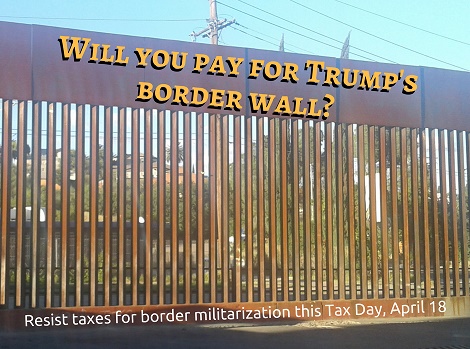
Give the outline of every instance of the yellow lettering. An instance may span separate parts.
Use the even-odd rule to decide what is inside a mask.
[[[417,83],[418,79],[418,76],[416,75],[409,75],[405,78],[404,83],[403,93],[407,94],[411,94],[415,92],[416,91],[418,87]]]
[[[316,104],[318,101],[318,99],[309,99],[308,106],[309,104],[309,110],[307,116],[308,117],[314,117],[316,118],[320,116],[322,112],[322,110],[321,109],[316,112],[315,111]]]
[[[388,72],[384,73],[384,85],[382,89],[382,91],[386,91],[388,92],[398,81],[398,75],[394,73],[386,73]]]
[[[293,115],[305,116],[306,112],[306,108],[304,107],[302,110],[300,109],[301,103],[303,100],[303,98],[299,97],[295,97],[294,100],[294,111],[292,112],[292,116]]]
[[[338,87],[340,84],[338,77],[340,75],[340,71],[338,68],[332,67],[327,67],[326,72],[325,82],[323,84],[324,86],[328,86],[333,85],[334,87]]]
[[[284,73],[283,78],[280,80],[284,82],[289,82],[296,83],[299,79],[296,74],[297,74],[298,69],[298,65],[294,63],[284,63]]]
[[[232,57],[228,57],[226,60],[228,64],[230,69],[230,73],[229,76],[235,76],[239,75],[239,71],[238,70],[241,64],[243,63],[244,59],[242,58],[237,58],[239,59]]]
[[[100,44],[92,44],[91,47],[91,56],[88,62],[92,63],[96,63],[99,59],[97,53],[98,55],[98,50],[100,46]]]
[[[212,89],[210,93],[211,97],[209,107],[218,108],[219,108],[223,107],[224,103],[222,99],[224,95],[225,90]]]
[[[195,54],[195,58],[194,56],[195,62],[193,72],[194,73],[200,73],[203,67],[204,67],[208,64],[209,60],[209,56],[208,56],[204,54]]]
[[[167,51],[163,50],[157,50],[159,51],[155,51],[152,58],[152,64],[153,68],[157,69],[161,69],[167,66],[169,62],[170,59],[169,54]],[[160,63],[159,59],[161,56],[162,60]]]
[[[350,82],[349,78],[351,70],[352,69],[345,68],[342,73],[343,75],[342,84],[343,82],[343,87],[347,88],[351,88],[355,86],[356,85],[359,73],[359,70],[353,70],[352,73],[352,79]]]
[[[224,65],[223,57],[219,55],[215,57],[208,72],[208,73],[218,75],[224,75],[226,72]]]
[[[125,57],[127,58],[123,59],[123,52],[125,48],[125,46],[116,46],[116,60],[114,64],[121,65],[125,65],[128,63],[129,59],[129,57]]]
[[[248,78],[257,78],[264,64],[264,60],[263,60],[254,59],[250,61],[250,67],[251,65],[250,72]]]
[[[317,75],[318,71],[323,71],[324,67],[324,62],[309,60],[308,59],[305,65],[305,70],[306,70],[310,68],[311,69],[309,81],[308,79],[307,83],[310,84],[318,84],[320,81],[317,79]]]
[[[171,55],[172,56],[171,65],[172,70],[176,71],[180,71],[181,70],[185,67],[188,53],[186,52],[178,53],[180,52],[172,52]],[[180,57],[180,64],[177,64],[177,58]]]
[[[136,101],[140,101],[145,102],[150,100],[152,96],[152,92],[153,84],[152,84],[148,82],[139,82],[137,86],[138,86],[138,94],[136,100]]]
[[[225,109],[231,109],[239,111],[243,108],[242,107],[240,103],[242,96],[241,92],[228,90],[227,93],[227,101]]]
[[[139,61],[136,67],[145,67],[147,66],[147,62],[146,61],[148,57],[152,51],[152,49],[136,48],[134,52],[135,52]]]
[[[108,57],[108,51],[110,47],[110,45],[107,45],[103,44],[102,47],[102,54],[100,62],[107,63],[113,63],[114,61],[114,55],[110,55],[112,56]]]
[[[275,97],[275,95],[271,95],[254,93],[250,93],[249,98],[251,106],[251,110],[254,114],[255,113],[259,111],[262,113],[267,113],[270,109],[272,104]]]
[[[155,99],[158,103],[163,103],[167,102],[170,98],[172,94],[172,90],[170,86],[166,84],[159,84],[155,89],[154,95]],[[164,92],[164,96],[161,95],[162,90]]]
[[[290,108],[288,96],[282,96],[279,101],[276,108],[273,112],[273,113],[278,114],[286,113],[287,114],[291,114],[291,108]]]
[[[82,59],[88,45],[91,40],[90,38],[84,38],[74,37],[64,36],[60,36],[59,39],[61,46],[62,55],[64,60],[69,59],[74,54],[74,61],[78,61]],[[79,45],[80,41],[82,44],[81,50]],[[68,42],[72,43],[68,48]]]
[[[188,105],[189,103],[188,99],[186,97],[189,91],[188,87],[184,86],[175,86],[174,91],[174,97],[172,103],[177,103],[183,105]]]
[[[280,63],[276,61],[271,61],[266,64],[266,65],[264,69],[264,75],[265,79],[271,81],[276,79],[280,76],[282,68]],[[273,67],[273,71],[272,73],[272,69]]]
[[[203,88],[195,87],[192,90],[192,98],[190,104],[192,106],[199,107],[203,105],[207,102],[208,98],[209,95],[207,90]]]
[[[365,89],[370,90],[368,89],[377,90],[380,88],[380,84],[379,80],[381,73],[382,72],[374,72],[373,76],[371,78],[370,73],[370,72],[366,70],[363,70],[361,76],[362,74],[361,81],[359,87],[361,89]]]

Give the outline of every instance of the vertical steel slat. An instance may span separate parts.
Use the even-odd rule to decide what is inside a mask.
[[[197,207],[197,239],[196,243],[197,249],[197,302],[201,303],[204,302],[204,274],[205,276],[204,269],[204,240],[204,228],[210,222],[204,222],[204,183],[205,179],[204,164],[204,114],[198,112],[197,117],[196,148],[197,146],[196,163]],[[215,277],[216,273],[216,269],[214,264],[214,268],[210,267],[210,298],[211,300],[215,299],[217,282]],[[209,248],[212,253],[209,253],[209,264],[213,261],[215,254],[213,250],[216,242],[210,238]]]
[[[415,282],[415,297],[421,297],[421,259],[420,236],[420,216],[419,209],[420,205],[419,200],[419,188],[418,181],[419,173],[418,168],[419,164],[418,155],[418,129],[411,129],[411,144],[410,148],[411,152],[411,169],[412,187],[411,194],[412,192],[413,232],[412,238],[413,240],[413,262]]]
[[[448,214],[447,193],[448,193],[447,186],[447,174],[446,157],[448,157],[447,145],[449,144],[449,136],[447,130],[439,130],[439,163],[440,181],[442,209],[442,230],[440,230],[443,235],[443,241],[442,248],[444,252],[443,270],[444,278],[444,296],[450,296],[450,273],[449,236]],[[436,270],[437,274],[440,271]]]
[[[208,116],[209,120],[209,181],[210,201],[209,205],[210,209],[210,224],[209,228],[210,232],[210,243],[209,264],[210,274],[209,278],[210,282],[210,302],[217,302],[218,283],[219,281],[218,273],[219,261],[218,256],[220,256],[221,251],[218,249],[220,236],[217,230],[218,217],[217,198],[217,183],[216,150],[217,146],[216,142],[218,133],[216,116],[212,114]],[[202,119],[199,124],[199,130],[203,129]],[[202,163],[202,159],[199,156],[198,160]],[[202,301],[200,296],[198,302]],[[201,114],[200,119],[204,118]],[[202,137],[202,134],[197,135]]]
[[[304,213],[304,231],[305,243],[304,250],[305,256],[304,260],[305,266],[305,280],[306,288],[305,286],[306,300],[312,300],[312,253],[311,249],[312,243],[311,235],[313,210],[312,207],[313,203],[311,194],[313,189],[311,184],[313,180],[311,170],[312,166],[311,159],[311,150],[312,148],[311,143],[310,130],[312,129],[310,121],[303,122],[303,143],[304,169],[304,205],[303,209]]]
[[[171,176],[170,185],[170,201],[171,213],[170,217],[171,227],[171,292],[172,305],[178,303],[177,295],[178,287],[178,268],[179,264],[178,257],[178,219],[179,215],[178,208],[178,202],[179,198],[178,191],[178,121],[179,116],[177,112],[172,112],[171,116],[170,155],[170,178]]]
[[[233,291],[235,294],[235,301],[240,303],[241,297],[241,278],[240,274],[241,270],[240,266],[241,262],[241,189],[241,128],[241,124],[240,120],[241,116],[234,116],[233,128],[234,134],[234,143],[232,146],[234,158],[234,164],[233,168],[234,172],[233,176],[234,180],[234,190],[233,194],[234,206],[234,259],[235,273],[234,277],[235,287]]]
[[[90,150],[91,148],[90,157],[90,174],[91,172],[90,181],[90,211],[89,215],[90,219],[90,254],[89,277],[89,288],[90,306],[95,306],[96,304],[97,274],[97,219],[98,205],[96,192],[98,194],[98,150],[99,146],[98,141],[98,106],[91,106],[91,135]]]
[[[229,258],[230,256],[228,242],[229,220],[229,214],[228,210],[229,204],[229,122],[229,115],[220,115],[217,117],[221,118],[221,141],[221,185],[222,189],[221,206],[222,213],[221,218],[221,225],[222,231],[218,233],[222,241],[221,247],[222,261],[223,299],[224,302],[229,302],[230,274],[230,267]]]
[[[281,147],[280,152],[280,181],[281,197],[280,201],[281,211],[281,250],[282,262],[281,266],[282,274],[282,300],[287,301],[289,297],[289,279],[290,265],[288,259],[288,199],[288,189],[287,185],[288,181],[287,174],[288,161],[287,146],[288,137],[287,132],[287,127],[288,119],[280,119],[280,143]]]
[[[334,299],[334,289],[335,291],[334,282],[335,276],[334,276],[333,239],[333,211],[334,213],[333,204],[333,192],[332,185],[334,180],[333,177],[333,156],[332,152],[333,134],[332,123],[327,123],[326,125],[325,150],[326,154],[325,171],[325,175],[324,179],[326,184],[325,199],[326,239],[326,264],[327,262],[326,271],[327,269],[326,277],[328,282],[327,285],[327,289],[328,299]]]
[[[277,234],[276,223],[277,220],[276,209],[276,140],[275,129],[276,119],[271,118],[269,121],[269,162],[269,188],[270,193],[269,198],[269,215],[270,223],[269,232],[270,252],[269,254],[271,266],[271,272],[270,270],[271,277],[270,281],[271,301],[277,301],[277,260],[276,256],[277,252],[276,232]]]
[[[379,296],[378,278],[378,252],[377,229],[377,203],[376,180],[376,167],[375,126],[369,126],[368,130],[369,160],[368,164],[369,170],[369,214],[370,226],[371,256],[372,282],[372,298],[376,300]]]
[[[253,194],[252,155],[252,141],[252,128],[253,118],[246,115],[245,120],[245,209],[246,219],[245,224],[246,252],[247,278],[246,282],[247,288],[247,302],[253,302],[253,295],[254,289],[253,284],[254,280],[253,271],[254,248],[253,243]]]
[[[166,239],[165,234],[166,226],[165,213],[166,183],[166,148],[165,125],[165,111],[159,111],[158,114],[158,293],[159,299],[158,303],[161,305],[166,303],[165,297],[166,289],[165,255],[166,249]]]
[[[259,299],[260,303],[265,301],[266,289],[265,262],[265,188],[264,183],[265,179],[264,168],[265,164],[264,159],[264,117],[258,117],[257,120],[257,165],[257,211],[258,215],[257,220],[258,229],[257,240],[257,246],[259,257],[259,274],[258,279]]]
[[[408,217],[409,213],[408,180],[408,152],[407,148],[408,140],[408,129],[402,127],[400,137],[401,143],[400,148],[401,152],[400,156],[401,160],[400,164],[401,168],[402,204],[403,226],[403,238],[402,242],[403,252],[403,287],[405,291],[405,298],[411,298],[410,279],[410,253],[409,222]]]
[[[367,274],[368,270],[367,265],[367,253],[366,210],[365,205],[366,201],[365,192],[365,166],[364,133],[364,125],[357,125],[357,151],[359,191],[358,199],[359,201],[359,241],[361,260],[360,264],[361,268],[361,298],[368,298],[368,278]]]
[[[191,184],[191,151],[192,147],[191,138],[191,113],[184,113],[183,138],[184,136],[183,145],[184,153],[183,159],[184,163],[183,186],[183,196],[184,232],[184,277],[185,299],[185,303],[189,305],[191,298],[191,205],[192,199]]]
[[[280,199],[281,219],[281,255],[282,261],[281,265],[282,279],[282,299],[287,302],[289,295],[289,271],[290,267],[288,259],[288,209],[287,205],[288,201],[287,174],[288,161],[287,156],[287,119],[280,119],[280,159],[279,163],[280,169],[280,189],[281,195]]]
[[[348,190],[348,224],[349,246],[349,275],[350,299],[356,299],[357,297],[356,265],[356,254],[355,245],[356,241],[355,236],[355,203],[354,174],[354,144],[353,125],[347,125],[347,144],[348,146],[347,151],[348,167],[347,171],[348,185],[347,192]]]
[[[23,281],[26,274],[23,267],[24,263],[23,246],[25,239],[23,239],[24,219],[25,193],[26,179],[25,167],[26,157],[25,145],[26,143],[26,126],[27,118],[24,101],[18,101],[18,120],[17,127],[18,131],[17,136],[17,180],[16,211],[16,273],[15,277],[16,281],[15,302],[15,307],[21,307],[24,299],[25,293]]]
[[[8,265],[9,263],[7,253],[8,251],[7,246],[10,233],[9,224],[10,220],[11,184],[11,156],[12,112],[12,104],[11,100],[3,100],[2,117],[2,167],[1,186],[2,190],[1,203],[1,210],[2,214],[1,221],[1,240],[0,263],[0,305],[7,305],[9,296],[9,270]]]
[[[103,219],[104,229],[103,252],[103,269],[104,306],[110,306],[110,298],[111,286],[110,286],[112,274],[111,265],[111,233],[112,211],[111,207],[112,193],[112,139],[113,135],[112,120],[112,112],[111,107],[105,107],[104,143],[104,167],[103,172],[104,176],[103,180],[104,184],[104,196]]]
[[[468,258],[468,242],[470,238],[468,226],[464,229],[464,226],[462,226],[462,233],[463,237],[462,240],[463,252],[463,256],[466,258],[463,266],[464,280],[465,280],[464,285],[465,290],[464,291],[464,295],[469,295],[470,293],[469,273]],[[468,183],[470,183],[470,132],[466,132],[466,153],[467,157],[466,159],[467,169],[466,174],[467,172],[467,202],[466,201],[467,207],[470,205],[470,186]],[[464,214],[462,220],[463,222],[467,218],[467,214]],[[462,209],[464,209],[465,205],[462,205]]]
[[[38,211],[39,213],[41,199],[40,180],[40,176],[41,175],[32,176],[32,210],[33,214],[31,224],[32,222],[31,261],[31,307],[36,309],[39,294],[38,289],[38,277],[39,273],[38,269],[39,255],[38,250],[39,228],[40,224]],[[42,103],[40,102],[33,102],[33,113],[32,148],[33,154],[32,173],[41,173],[41,162],[40,155],[41,143]]]
[[[303,219],[304,253],[304,277],[306,300],[311,302],[312,298],[312,283],[311,238],[311,225],[312,213],[311,204],[312,206],[311,197],[311,192],[312,188],[311,183],[311,150],[310,129],[311,131],[310,121],[307,120],[302,123],[302,133],[303,169],[304,186],[303,195]]]
[[[138,109],[132,109],[132,128],[131,132],[132,144],[132,179],[131,190],[132,194],[131,201],[131,208],[132,240],[132,305],[137,305],[139,301],[138,298],[139,286],[139,271],[138,264],[139,250],[138,246],[139,240],[139,226],[138,226],[140,190],[140,149],[139,145],[140,141],[140,115]]]
[[[68,235],[69,225],[70,191],[69,187],[70,171],[70,161],[69,157],[70,147],[70,104],[62,104],[62,131],[61,168],[62,173],[61,194],[61,301],[60,303],[62,307],[67,307],[68,281],[69,274],[68,271],[69,267],[67,262],[68,256]]]
[[[125,302],[126,286],[126,275],[125,268],[126,270],[125,252],[126,240],[125,236],[126,230],[126,181],[127,183],[126,174],[126,149],[127,137],[126,133],[127,129],[126,124],[127,114],[125,108],[119,108],[118,113],[118,143],[119,141],[118,158],[118,207],[118,237],[119,241],[118,252],[119,259],[118,266],[118,304],[123,306]]]
[[[429,190],[428,189],[427,158],[426,160],[427,143],[427,139],[426,130],[422,129],[420,133],[420,151],[421,169],[422,203],[423,214],[420,220],[423,222],[422,229],[423,234],[424,238],[424,261],[425,283],[425,296],[430,298],[431,294],[431,279],[430,256],[429,227],[429,207],[427,198]]]
[[[314,150],[315,166],[314,179],[315,201],[314,199],[315,215],[315,276],[317,296],[318,301],[323,299],[323,247],[322,245],[323,241],[322,237],[323,233],[322,228],[322,214],[321,171],[322,166],[321,155],[321,123],[317,122],[314,126],[315,137]]]
[[[338,250],[337,254],[338,262],[338,279],[339,299],[345,299],[345,257],[344,234],[344,196],[343,185],[344,187],[343,178],[344,165],[343,156],[344,156],[343,149],[343,132],[344,128],[342,124],[336,124],[336,139],[335,143],[336,157],[336,198],[336,208],[337,214],[336,218],[338,234],[338,241],[337,246]]]
[[[398,219],[398,195],[397,180],[398,182],[397,173],[397,128],[393,127],[390,131],[390,139],[391,159],[390,164],[391,172],[390,179],[391,203],[392,209],[391,213],[392,223],[391,229],[392,239],[393,272],[392,270],[393,280],[393,294],[395,298],[401,297],[400,282],[400,269],[399,246]]]
[[[380,192],[381,224],[381,232],[382,248],[381,252],[382,260],[382,281],[383,297],[387,300],[390,296],[389,273],[389,265],[388,267],[389,260],[388,245],[387,200],[387,175],[386,152],[386,127],[380,127],[379,133],[380,167]]]
[[[150,305],[152,301],[152,226],[153,222],[152,215],[153,209],[152,205],[153,193],[153,165],[154,161],[153,154],[153,133],[152,110],[147,109],[145,112],[144,141],[145,139],[144,148],[144,168],[145,166],[144,178],[145,214],[144,212],[145,220],[145,304]]]
[[[76,220],[75,241],[75,306],[82,306],[82,239],[84,202],[83,198],[84,186],[83,178],[84,166],[84,127],[83,120],[84,116],[83,112],[84,106],[78,104],[76,112],[76,164],[75,168],[76,182],[76,198],[75,202],[76,208],[75,222]]]
[[[299,212],[299,187],[300,183],[299,176],[300,167],[299,162],[299,121],[296,119],[292,121],[292,149],[292,164],[291,168],[292,178],[292,200],[293,198],[292,227],[293,253],[292,255],[294,272],[293,274],[294,284],[294,301],[300,301],[301,287],[300,262],[301,261],[300,244],[300,235]]]
[[[438,185],[436,172],[437,166],[437,162],[436,139],[434,130],[430,130],[430,174],[430,188],[432,211],[432,230],[434,233],[434,270],[437,271],[440,269],[440,246],[439,241],[440,231],[439,226],[438,193]],[[441,296],[440,281],[441,280],[440,273],[436,272],[434,274],[434,291],[435,296],[439,297]],[[429,233],[425,231],[424,234],[428,235]]]
[[[457,190],[456,175],[455,168],[456,170],[455,157],[455,140],[456,132],[454,131],[448,133],[448,146],[449,182],[450,207],[449,205],[451,221],[451,229],[452,239],[451,243],[453,255],[450,257],[452,264],[452,269],[453,273],[452,277],[453,285],[450,295],[456,296],[460,296],[460,287],[459,264],[459,242],[458,235],[457,206],[457,201],[456,194]]]
[[[55,233],[55,174],[56,170],[55,166],[56,156],[56,146],[55,142],[56,138],[56,109],[54,104],[50,103],[48,105],[47,134],[48,136],[47,147],[47,200],[46,198],[47,206],[46,218],[47,224],[47,243],[46,266],[46,307],[49,308],[53,305],[53,290],[55,289],[54,280],[53,262],[52,258],[53,248],[53,241]]]
[[[467,231],[468,227],[467,222],[467,206],[469,198],[466,199],[466,190],[465,167],[465,132],[463,131],[458,134],[458,146],[457,150],[458,154],[459,182],[459,201],[460,229],[458,234],[461,246],[460,246],[462,269],[462,287],[460,295],[465,296],[469,296],[469,286],[468,263],[468,250]],[[467,165],[467,175],[469,171],[469,165]],[[467,149],[467,155],[470,157]],[[467,159],[467,163],[470,164],[470,163]]]

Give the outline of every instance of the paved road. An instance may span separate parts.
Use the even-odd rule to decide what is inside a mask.
[[[470,349],[470,318],[455,318],[453,319],[425,319],[381,322],[349,321],[322,321],[303,323],[275,324],[267,325],[239,324],[202,326],[198,325],[181,325],[117,326],[98,328],[54,329],[0,333],[0,349],[44,348],[51,349],[126,348],[173,348],[178,349],[199,348],[203,349],[218,348],[228,349],[237,348],[266,348],[319,349],[324,348],[333,349],[337,348],[424,349]]]

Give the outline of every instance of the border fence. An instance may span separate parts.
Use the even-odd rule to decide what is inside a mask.
[[[361,122],[351,123],[338,117],[324,122],[306,118],[280,118],[171,109],[152,108],[11,97],[8,93],[1,95],[0,208],[0,305],[5,308],[96,307],[113,306],[264,303],[362,299],[377,300],[469,296],[469,255],[470,129],[452,126],[452,120],[443,121],[450,127],[429,127],[419,114],[419,126],[380,124]],[[465,113],[460,120],[468,120],[469,107]]]

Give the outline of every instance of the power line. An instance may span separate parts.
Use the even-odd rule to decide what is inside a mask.
[[[298,2],[294,0],[289,0],[292,2],[304,8],[321,15],[335,21],[354,29],[388,43],[409,51],[420,55],[425,57],[448,65],[457,68],[468,71],[468,69],[461,67],[440,59],[434,57],[415,50],[394,42],[390,40],[386,39],[349,24],[327,15],[312,8]],[[238,0],[242,2],[244,1]],[[349,46],[352,47],[354,46]]]
[[[204,19],[140,19],[118,18],[87,18],[65,17],[47,17],[25,16],[14,16],[0,15],[0,18],[23,19],[30,19],[53,20],[64,20],[87,21],[118,21],[123,22],[121,21],[130,22],[191,22],[200,21]]]
[[[269,21],[246,12],[228,5],[219,1],[219,4],[227,7],[263,22],[290,32],[305,38],[339,50],[341,50],[341,48],[335,46],[330,44],[298,32],[291,29]],[[342,42],[338,40],[333,38],[332,38],[320,33],[314,31],[308,28],[301,26],[296,23],[287,20],[251,5],[242,1],[240,1],[248,5],[273,16],[281,19],[289,23],[300,27],[316,34],[338,42]],[[392,63],[398,64],[398,63],[388,59],[358,48],[355,49],[380,58]],[[369,58],[356,53],[353,54],[357,56],[369,60],[374,61]]]
[[[462,44],[470,46],[470,43],[465,42],[437,33],[412,25],[408,23],[402,22],[392,18],[379,14],[373,12],[347,3],[339,0],[334,0],[334,1],[359,10],[373,15],[379,17],[383,18],[396,23],[415,29],[436,36],[449,40]]]
[[[261,41],[268,43],[272,45],[276,45],[278,44],[269,41],[258,36],[248,33],[245,31],[241,29],[234,27],[232,27],[233,29],[238,31],[244,34],[252,37]],[[249,28],[242,26],[238,23],[236,24],[246,29],[250,29]]]
[[[239,26],[246,29],[262,35],[274,40],[278,40],[278,39],[255,30],[251,28],[245,26],[238,23],[235,23]],[[251,36],[260,40],[267,42],[276,46],[280,45],[279,44],[279,42],[274,43],[258,37],[246,32],[242,31],[244,33],[247,35]],[[290,44],[286,44],[289,46],[297,49],[307,53],[314,54],[313,52],[305,50],[306,49]],[[289,50],[287,51],[293,52],[295,52],[291,50]],[[234,28],[234,29],[239,30],[239,29]]]

